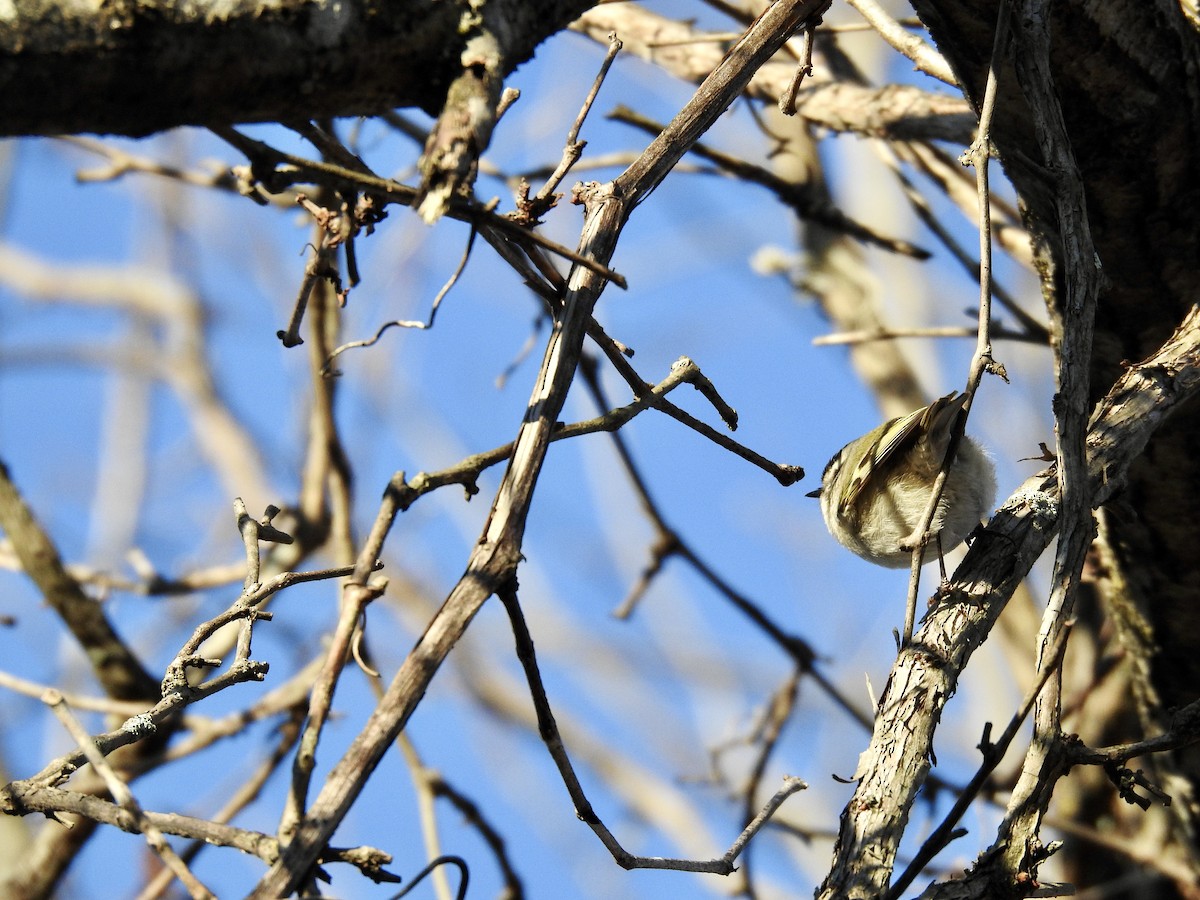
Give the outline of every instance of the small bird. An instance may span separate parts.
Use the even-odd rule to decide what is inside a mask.
[[[844,546],[870,562],[889,568],[908,567],[913,553],[901,546],[920,537],[915,535],[941,469],[954,426],[968,398],[953,391],[928,406],[883,424],[839,449],[824,469],[821,487],[807,495],[820,498],[822,513],[829,532]],[[929,532],[938,536],[937,547],[927,547],[923,557],[924,563],[958,546],[977,525],[994,501],[996,483],[993,463],[977,443],[964,434],[950,468]]]

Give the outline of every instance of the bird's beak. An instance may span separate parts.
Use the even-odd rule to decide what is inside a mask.
[[[805,497],[818,498],[821,496],[823,488],[819,487],[814,490],[806,493]]]

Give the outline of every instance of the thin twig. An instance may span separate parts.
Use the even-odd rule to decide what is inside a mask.
[[[127,717],[144,713],[150,706],[149,702],[139,701],[115,700],[102,697],[92,697],[60,691],[61,695],[66,703],[77,709]],[[0,686],[19,694],[36,699],[46,696],[47,692],[56,688],[25,679],[0,670]]]
[[[1067,749],[1073,764],[1088,765],[1102,765],[1106,763],[1123,762],[1150,754],[1174,750],[1189,746],[1200,740],[1200,700],[1196,700],[1173,712],[1169,729],[1164,733],[1155,737],[1119,745],[1093,748],[1074,743]]]
[[[796,112],[796,101],[799,89],[805,77],[809,76],[813,73],[812,58],[813,39],[816,27],[819,23],[810,21],[805,27],[803,35],[803,43],[799,61],[792,78],[779,99],[779,109],[785,116],[794,116]]]
[[[446,855],[437,858],[431,861],[411,879],[408,885],[392,896],[391,900],[400,900],[421,883],[420,882],[432,872],[438,871],[443,865],[453,865],[459,869],[460,875],[460,881],[458,890],[456,894],[456,900],[465,900],[469,881],[469,868],[465,860],[458,856]]]
[[[949,471],[954,462],[958,447],[964,435],[974,397],[985,370],[1004,376],[1003,368],[993,360],[990,336],[992,287],[991,274],[992,247],[991,206],[989,184],[990,128],[995,108],[1000,58],[1005,49],[1007,38],[1006,0],[1002,0],[976,138],[970,149],[970,159],[976,173],[979,208],[980,262],[977,347],[971,362],[964,392],[967,399],[952,429],[945,457],[919,525],[907,542],[913,549],[901,648],[909,645],[914,627],[920,584],[920,572],[927,543],[933,536],[928,533],[937,511]]]
[[[794,712],[801,682],[808,670],[798,666],[772,696],[769,703],[766,717],[760,730],[758,749],[743,792],[743,825],[753,821],[756,809],[756,797],[774,752],[777,748],[785,727],[791,719]],[[746,852],[742,856],[741,874],[744,881],[744,890],[747,900],[756,900],[757,894],[754,884],[751,847],[747,846]]]
[[[234,499],[234,510],[238,529],[243,541],[246,557],[246,575],[244,581],[244,592],[249,593],[257,588],[261,575],[260,542],[264,541],[273,543],[290,544],[294,541],[292,537],[271,525],[273,519],[280,511],[278,507],[268,506],[262,518],[256,521],[250,516],[243,499],[239,497]]]
[[[324,510],[327,496],[332,510],[330,517],[331,543],[341,560],[354,559],[354,541],[350,523],[352,519],[352,472],[337,429],[333,392],[328,381],[320,374],[331,354],[329,343],[334,335],[335,321],[331,295],[324,291],[311,321],[313,345],[309,356],[315,402],[311,413],[310,466],[306,466],[306,477],[303,497],[314,509],[309,515],[316,517],[316,510]],[[325,655],[325,663],[308,693],[307,713],[292,766],[292,777],[277,833],[285,845],[305,814],[308,788],[316,762],[318,744],[331,707],[335,689],[355,642],[355,635],[367,604],[382,592],[387,578],[379,578],[378,583],[364,588],[357,582],[343,583],[340,613]],[[377,552],[366,570],[357,559],[354,568],[354,576],[362,575],[362,584],[378,564]]]
[[[246,557],[246,572],[243,588],[245,592],[249,592],[259,583],[260,571],[260,551],[258,533],[258,524],[250,515],[243,499],[239,497],[234,499],[234,510],[238,528],[242,538]]]
[[[890,328],[879,327],[869,330],[845,331],[816,337],[812,341],[813,346],[858,345],[879,341],[913,338],[978,338],[978,327],[969,328],[962,326],[932,326],[930,327]],[[1046,342],[1038,337],[1023,331],[1019,332],[992,327],[991,338],[1033,343],[1044,346]]]
[[[340,563],[345,564],[353,560],[355,542],[353,534],[353,472],[349,454],[340,429],[336,406],[338,394],[333,383],[322,375],[321,370],[336,341],[342,318],[331,285],[323,284],[318,287],[308,318],[308,343],[307,364],[311,401],[309,405],[307,435],[301,479],[294,514],[307,544],[323,543],[327,553]]]
[[[708,43],[724,43],[735,41],[743,32],[731,31],[729,32],[707,32],[684,38],[645,41],[645,45],[650,48],[660,48]],[[821,24],[821,35],[873,32],[877,30],[873,25],[867,22],[832,24],[825,23]],[[893,21],[904,28],[915,29],[923,29],[924,25],[919,18],[909,17]]]
[[[276,333],[283,346],[290,348],[303,344],[303,339],[300,335],[300,330],[309,300],[318,280],[325,279],[336,285],[340,295],[341,291],[337,262],[336,248],[339,242],[332,235],[324,234],[306,264],[301,286],[287,328]]]
[[[105,158],[108,162],[107,167],[77,170],[75,177],[78,183],[115,181],[131,173],[155,175],[189,185],[241,194],[261,205],[275,205],[281,208],[291,208],[295,198],[286,195],[270,196],[259,187],[249,185],[233,170],[223,167],[215,167],[208,171],[181,169],[148,157],[134,155],[113,144],[78,135],[62,135],[57,140]]]
[[[323,375],[336,376],[342,373],[332,367],[333,360],[347,350],[374,346],[386,331],[394,327],[428,330],[432,328],[438,310],[442,301],[457,282],[466,268],[479,229],[472,224],[466,246],[456,269],[439,290],[432,302],[428,319],[424,321],[416,320],[392,320],[380,326],[374,336],[368,339],[352,341],[339,346],[329,354],[321,370]]]
[[[387,579],[370,580],[370,576],[378,568],[383,545],[401,507],[401,493],[396,484],[403,484],[403,473],[397,473],[389,483],[371,530],[350,573],[350,579],[343,587],[341,606],[338,622],[326,656],[326,662],[312,692],[308,717],[293,766],[292,785],[281,821],[279,833],[281,841],[286,844],[303,822],[307,808],[307,795],[316,761],[316,752],[321,732],[328,717],[336,684],[349,657],[352,638],[368,604],[383,594],[387,585]]]
[[[363,159],[351,151],[331,132],[311,121],[293,121],[282,123],[307,140],[320,152],[323,158],[345,168],[365,172],[370,171]]]

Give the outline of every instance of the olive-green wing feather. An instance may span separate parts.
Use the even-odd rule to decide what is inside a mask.
[[[885,423],[879,430],[875,440],[860,457],[853,472],[849,488],[839,506],[839,514],[845,517],[855,505],[863,491],[873,478],[881,477],[881,473],[886,473],[890,462],[899,458],[922,435],[933,431],[949,433],[949,426],[953,416],[957,414],[966,398],[962,396],[955,400],[957,392],[952,392],[927,406]]]
[[[864,489],[880,472],[889,460],[895,458],[914,437],[919,423],[928,408],[922,408],[906,415],[889,421],[879,428],[874,440],[856,462],[848,488],[839,505],[839,514],[846,517],[855,506]]]

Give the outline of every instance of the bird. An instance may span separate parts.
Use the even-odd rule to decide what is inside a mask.
[[[954,428],[970,397],[952,392],[925,407],[890,420],[845,445],[830,460],[823,471],[821,487],[807,495],[819,498],[825,523],[833,538],[865,560],[891,569],[910,566],[914,546],[924,537],[916,533],[945,460]],[[963,434],[949,468],[942,494],[928,532],[937,537],[936,546],[926,546],[921,562],[927,562],[960,545],[978,525],[994,501],[996,486],[994,463],[977,441]]]

